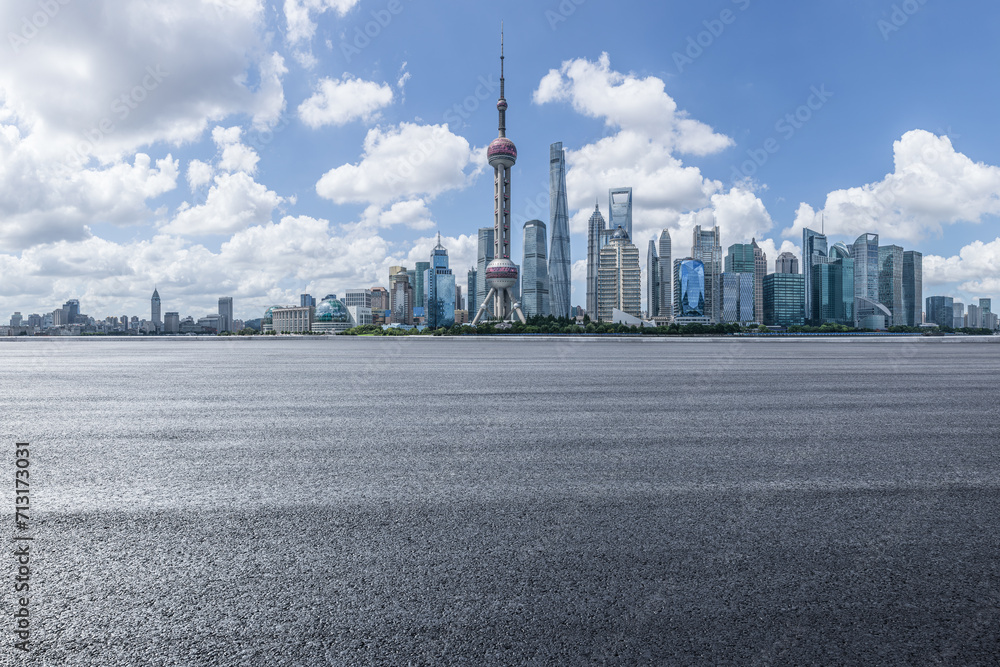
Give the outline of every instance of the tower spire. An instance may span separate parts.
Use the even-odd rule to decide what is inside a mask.
[[[500,99],[498,100],[499,122],[499,137],[506,137],[505,118],[505,114],[507,107],[507,103],[505,99],[505,89],[504,66],[505,55],[504,54],[504,29],[502,20],[501,25],[501,56]]]

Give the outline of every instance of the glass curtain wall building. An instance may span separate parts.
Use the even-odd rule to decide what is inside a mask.
[[[658,311],[659,317],[670,319],[673,315],[673,292],[672,288],[673,266],[671,258],[672,250],[672,244],[669,230],[663,229],[659,237],[658,248],[659,270],[659,297]]]
[[[599,205],[595,204],[595,209],[588,223],[587,285],[586,304],[586,309],[592,318],[598,313],[598,274],[601,249],[605,246],[611,237],[604,218],[599,209]]]
[[[532,220],[525,223],[523,228],[524,236],[524,251],[523,262],[524,270],[522,278],[523,297],[522,304],[524,312],[527,317],[552,314],[559,316],[558,312],[550,311],[550,300],[551,296],[546,251],[547,236],[545,223],[539,220]]]
[[[674,260],[674,321],[681,324],[696,322],[708,323],[706,299],[705,273],[705,265],[701,260],[692,257]]]
[[[631,240],[633,232],[632,227],[632,187],[627,188],[614,188],[609,191],[609,204],[610,216],[608,228],[613,232],[620,226]]]
[[[812,278],[812,267],[817,258],[826,258],[828,254],[828,241],[826,235],[809,229],[803,229],[802,261],[802,268],[804,279],[805,303],[805,313],[810,322],[818,324],[822,323],[815,320],[811,297],[812,291],[811,282]]]
[[[905,325],[903,286],[904,252],[902,247],[895,245],[879,246],[879,299],[891,312],[891,319],[887,324],[888,326]]]
[[[786,327],[805,324],[805,276],[801,274],[784,274],[774,273],[766,276],[764,280],[764,325]]]
[[[566,184],[566,172],[565,153],[561,141],[550,145],[550,217],[552,237],[551,252],[548,257],[548,287],[551,313],[557,317],[569,317],[571,308],[571,255]],[[548,315],[549,308],[545,310]]]
[[[721,277],[723,261],[719,227],[704,229],[699,225],[694,228],[693,236],[692,257],[701,260],[704,266],[705,276],[705,298],[706,316],[714,323],[721,321]]]
[[[940,327],[951,327],[953,324],[954,312],[954,301],[952,297],[936,296],[926,298],[926,318],[927,322],[936,324]]]
[[[638,247],[631,243],[625,230],[619,227],[607,245],[601,250],[598,283],[598,319],[603,322],[610,322],[613,318],[613,310],[617,309],[635,317],[641,317],[641,271]]]
[[[723,272],[721,276],[722,319],[722,323],[750,323],[755,321],[755,292],[754,287],[755,277],[754,273],[737,273]]]
[[[440,233],[438,236],[438,242],[432,253],[427,272],[427,304],[426,309],[427,325],[431,328],[450,327],[455,324],[456,296],[456,281],[452,271],[449,267],[448,252],[441,243]]]
[[[657,245],[655,240],[650,240],[648,245],[647,258],[647,307],[648,318],[659,317],[660,283],[660,267],[659,258],[657,252]]]
[[[913,327],[920,326],[923,322],[922,310],[923,306],[922,287],[922,253],[915,251],[905,251],[903,255],[902,286],[903,325]]]

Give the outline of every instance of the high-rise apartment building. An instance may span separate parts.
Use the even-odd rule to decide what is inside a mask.
[[[631,241],[623,228],[618,228],[607,245],[601,250],[598,277],[598,319],[603,322],[612,322],[612,310],[617,309],[635,317],[641,317],[641,269],[638,249]]]
[[[705,285],[706,315],[714,323],[721,321],[721,275],[723,267],[722,249],[720,243],[720,231],[718,227],[704,229],[699,225],[694,228],[693,236],[692,257],[701,260],[705,269]]]
[[[571,251],[566,184],[566,170],[565,153],[561,141],[550,145],[550,218],[552,238],[547,270],[550,312],[557,317],[569,317],[571,306]]]
[[[671,237],[668,229],[662,229],[658,241],[659,275],[658,314],[660,318],[672,319],[673,315],[673,277],[672,244]]]
[[[523,225],[524,239],[523,249],[522,304],[526,317],[554,315],[560,317],[565,315],[551,308],[551,297],[549,269],[552,265],[552,261],[547,261],[546,251],[547,237],[545,223],[539,220],[530,220]],[[553,248],[557,244],[553,240]]]
[[[220,333],[225,332],[233,332],[234,313],[232,297],[220,297],[218,301],[218,310],[220,317],[220,324],[219,329]]]
[[[791,252],[782,252],[775,261],[775,273],[799,274],[799,262],[797,257]]]
[[[587,287],[586,302],[586,309],[591,317],[595,317],[598,311],[597,298],[597,286],[600,251],[607,243],[610,237],[610,232],[607,228],[606,222],[599,209],[599,205],[595,203],[595,209],[588,223]]]

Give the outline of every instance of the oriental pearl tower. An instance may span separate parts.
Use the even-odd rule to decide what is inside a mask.
[[[510,243],[511,239],[510,210],[511,170],[516,161],[517,151],[513,142],[506,137],[505,119],[508,106],[504,96],[504,57],[502,28],[501,35],[501,62],[500,95],[497,105],[499,113],[499,136],[488,147],[488,160],[495,172],[494,201],[494,233],[495,241],[494,258],[485,268],[485,280],[488,293],[472,322],[475,327],[489,310],[489,319],[496,321],[510,321],[515,314],[522,323],[526,323],[525,317],[513,293],[513,288],[517,282],[518,270],[510,258]]]

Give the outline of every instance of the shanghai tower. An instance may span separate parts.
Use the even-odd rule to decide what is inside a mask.
[[[550,214],[552,234],[548,270],[551,314],[557,317],[569,317],[571,310],[571,263],[566,182],[565,152],[560,142],[550,145]]]
[[[501,37],[501,62],[500,95],[497,105],[499,116],[499,136],[490,145],[487,152],[488,162],[495,170],[494,204],[494,258],[485,268],[487,294],[472,322],[473,326],[477,325],[485,313],[489,310],[494,321],[509,321],[515,314],[523,324],[526,320],[513,290],[518,281],[518,268],[510,258],[511,231],[510,224],[510,208],[511,170],[517,160],[517,151],[513,142],[506,137],[505,117],[508,106],[504,96],[504,55],[502,30]]]

